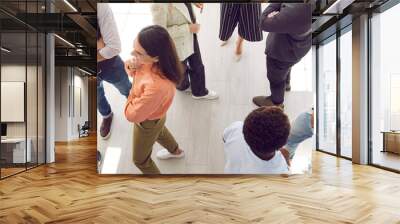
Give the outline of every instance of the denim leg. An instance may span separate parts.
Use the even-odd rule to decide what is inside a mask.
[[[102,80],[98,75],[97,80],[97,106],[99,111],[102,116],[106,116],[110,114],[112,112],[111,109],[111,108],[105,96],[104,88],[103,85]]]
[[[299,144],[305,140],[313,136],[313,129],[311,126],[311,114],[307,112],[303,112],[294,120],[291,126],[291,130],[288,139],[287,143],[286,148],[289,151],[290,159],[292,159]]]
[[[117,88],[120,93],[126,97],[128,97],[131,89],[132,85],[125,70],[123,61],[118,57],[115,61],[115,62],[112,66],[112,67],[102,71],[101,76],[101,78],[111,84],[116,88]]]
[[[127,98],[129,95],[132,85],[129,79],[124,67],[119,67],[115,72],[120,74],[118,75],[117,75],[120,79],[113,83],[115,87],[119,90],[119,92]]]

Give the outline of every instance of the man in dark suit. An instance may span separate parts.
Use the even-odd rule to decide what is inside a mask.
[[[279,106],[283,108],[285,88],[292,66],[299,62],[308,52],[311,49],[312,39],[311,25],[312,21],[312,7],[311,3],[271,3],[264,11],[261,17],[260,26],[262,30],[269,33],[267,37],[265,55],[266,53],[267,76],[270,83],[271,96],[257,96],[253,98],[253,102],[258,106]]]

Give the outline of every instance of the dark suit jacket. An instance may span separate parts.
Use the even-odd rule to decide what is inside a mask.
[[[312,6],[308,3],[270,3],[268,7],[264,11],[261,17],[260,26],[263,31],[269,32],[266,43],[266,48],[265,52],[269,58],[270,57],[280,61],[291,62],[295,63],[301,60],[311,48],[312,40],[311,24],[312,22]],[[268,14],[274,11],[279,11],[279,13],[271,18],[268,18]]]

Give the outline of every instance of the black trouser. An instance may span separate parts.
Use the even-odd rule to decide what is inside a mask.
[[[289,75],[288,73],[285,83],[286,81],[286,85],[290,84],[290,78],[291,74],[289,71]]]
[[[292,66],[296,63],[292,62],[285,62],[277,60],[267,56],[266,60],[267,68],[267,77],[269,81],[270,85],[271,95],[272,102],[276,104],[280,104],[284,102],[284,97],[286,82],[290,74]]]
[[[184,90],[190,87],[194,96],[203,96],[208,94],[208,91],[205,86],[205,71],[201,56],[201,55],[197,38],[197,35],[194,35],[194,53],[187,58],[182,62],[185,71],[184,74],[184,78],[180,85],[176,88],[179,90]]]

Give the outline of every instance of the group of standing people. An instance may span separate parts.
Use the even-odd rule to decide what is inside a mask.
[[[166,114],[173,100],[175,93],[175,89],[190,93],[195,100],[214,100],[218,98],[218,94],[214,91],[206,88],[205,70],[201,54],[197,35],[200,31],[200,24],[197,23],[194,5],[200,12],[204,9],[204,4],[178,3],[154,3],[151,8],[154,24],[141,30],[133,42],[132,58],[124,63],[118,55],[121,50],[121,44],[112,12],[108,4],[98,4],[98,26],[97,45],[98,73],[97,77],[98,103],[99,111],[103,118],[100,128],[100,136],[105,139],[110,135],[113,113],[105,96],[102,82],[106,81],[114,85],[127,99],[124,111],[126,119],[134,124],[133,153],[133,162],[144,174],[157,174],[161,172],[151,158],[152,148],[156,141],[165,148],[157,152],[157,159],[183,158],[184,153],[173,136],[165,126]],[[271,96],[262,96],[254,97],[253,102],[262,109],[252,112],[263,116],[251,116],[254,118],[249,124],[259,123],[257,119],[281,118],[275,131],[280,134],[281,143],[257,148],[257,158],[269,164],[274,157],[284,158],[285,152],[280,154],[281,149],[288,141],[290,127],[287,123],[287,117],[283,111],[284,94],[290,75],[290,69],[295,64],[306,54],[311,47],[311,7],[306,3],[287,4],[281,3],[271,3],[261,14],[261,3],[221,3],[221,16],[219,37],[222,42],[221,46],[225,45],[237,26],[239,35],[236,45],[235,54],[240,61],[244,39],[250,42],[263,40],[263,31],[269,32],[266,47],[267,77],[270,82]],[[245,141],[237,142],[228,140],[228,130],[224,134],[224,141],[240,146]],[[256,138],[270,138],[275,133],[263,132]],[[237,130],[243,130],[235,133],[239,135],[244,135],[244,125],[235,125]],[[246,141],[249,147],[243,150],[252,150],[257,147]],[[243,165],[243,163],[234,164],[231,159],[229,167]],[[254,136],[242,136],[245,140],[254,139]],[[133,77],[134,85],[130,83],[128,76]],[[266,149],[270,150],[265,156],[261,156]],[[280,124],[286,131],[279,132]],[[253,131],[249,131],[250,135],[254,135]]]

